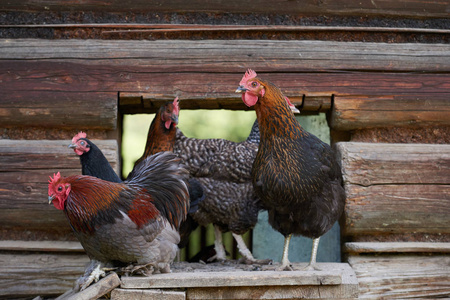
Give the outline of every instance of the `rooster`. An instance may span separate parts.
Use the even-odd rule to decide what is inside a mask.
[[[162,151],[169,151],[173,152],[176,135],[176,127],[178,123],[180,109],[178,97],[172,101],[168,101],[159,109],[149,127],[147,140],[144,152],[141,158],[136,161],[135,166],[147,157]],[[189,181],[190,209],[186,221],[181,223],[180,230],[181,239],[179,245],[180,249],[185,247],[188,244],[190,233],[198,227],[198,223],[194,221],[191,215],[198,209],[198,205],[205,197],[202,185],[195,178],[190,178]]]
[[[310,261],[306,269],[316,269],[316,256],[320,237],[328,231],[338,219],[343,212],[345,200],[341,171],[330,146],[311,134],[304,130],[296,120],[287,103],[286,98],[278,88],[273,84],[258,78],[256,72],[248,70],[243,77],[236,92],[242,93],[242,100],[249,108],[254,105],[260,130],[260,145],[251,171],[252,183],[256,193],[269,213],[269,222],[271,226],[285,236],[284,250],[280,270],[292,270],[288,257],[289,243],[292,235],[302,235],[313,239],[313,247]]]
[[[49,201],[58,209],[64,212],[76,236],[91,259],[91,263],[86,270],[85,275],[77,281],[78,288],[84,289],[93,281],[105,275],[104,269],[108,267],[130,266],[126,269],[132,272],[139,270],[145,272],[170,272],[170,264],[175,257],[180,239],[178,231],[180,224],[186,217],[189,206],[189,196],[186,182],[188,173],[180,164],[180,159],[170,152],[161,152],[145,159],[130,173],[127,180],[121,183],[105,181],[91,176],[79,175],[62,178],[59,172],[50,178],[48,189]]]

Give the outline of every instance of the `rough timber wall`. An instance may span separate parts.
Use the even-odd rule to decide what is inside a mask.
[[[281,88],[304,113],[327,112],[333,139],[338,145],[342,159],[348,200],[345,216],[341,223],[347,259],[358,275],[361,298],[418,296],[449,297],[448,268],[440,267],[443,261],[448,267],[449,224],[447,216],[449,204],[448,145],[450,141],[450,92],[449,2],[401,1],[254,1],[244,4],[240,1],[217,1],[206,4],[202,1],[144,1],[100,3],[96,1],[0,1],[0,161],[0,190],[1,258],[4,268],[0,282],[0,297],[54,295],[64,292],[81,272],[81,266],[87,259],[72,235],[62,215],[46,203],[46,180],[56,170],[64,170],[66,175],[80,172],[78,160],[66,146],[77,131],[84,130],[107,151],[107,157],[118,169],[121,113],[152,112],[165,100],[176,95],[184,97],[186,109],[207,108],[245,109],[231,89],[247,67],[254,68]],[[55,276],[44,282],[39,275],[51,271]]]

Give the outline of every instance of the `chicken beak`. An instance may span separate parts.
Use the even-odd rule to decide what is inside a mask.
[[[241,85],[242,86],[240,86],[236,89],[235,93],[242,93],[248,91],[248,89]]]
[[[298,109],[294,106],[290,106],[291,111],[294,113],[300,114],[300,110]]]
[[[52,195],[48,197],[49,203],[50,204],[52,204],[53,199],[54,200],[56,196],[54,195]]]
[[[171,117],[172,123],[177,124],[178,124],[178,116],[174,114],[173,113]]]
[[[76,144],[70,144],[68,147],[68,148],[75,149],[76,148]]]

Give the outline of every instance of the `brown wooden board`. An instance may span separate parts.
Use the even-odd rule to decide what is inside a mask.
[[[41,11],[53,10],[62,11],[72,11],[76,10],[83,11],[124,11],[165,12],[177,12],[184,13],[188,12],[219,13],[261,13],[314,15],[319,14],[362,15],[380,15],[426,17],[448,17],[449,5],[448,1],[439,1],[433,2],[406,0],[384,1],[371,1],[367,0],[357,1],[346,0],[342,1],[334,0],[323,2],[308,0],[299,2],[258,0],[248,3],[240,1],[212,1],[206,2],[198,0],[186,2],[178,0],[155,2],[140,0],[131,2],[115,0],[106,2],[92,0],[77,2],[52,1],[48,0],[36,2],[21,0],[12,1],[1,0],[0,4],[1,10],[6,11],[10,10]]]
[[[5,79],[6,73],[2,77],[8,82],[0,83],[1,88],[4,93],[0,102],[0,126],[5,127],[51,127],[61,129],[72,129],[77,130],[98,129],[115,130],[117,126],[117,92],[92,91],[88,92],[62,89],[58,90],[51,87],[52,83],[56,85],[60,84],[70,86],[77,75],[71,74],[66,69],[65,74],[56,75],[60,78],[50,78],[56,74],[49,70],[41,70],[36,72],[47,72],[47,74],[32,74],[31,70],[25,71],[28,75],[17,75],[16,80]],[[26,84],[26,79],[34,78],[36,86]],[[48,85],[44,88],[39,87],[39,82]],[[7,73],[16,72],[12,69],[8,69]],[[55,82],[59,80],[67,80],[70,82]]]
[[[0,279],[0,297],[9,299],[20,298],[32,298],[38,296],[56,296],[62,294],[73,287],[75,280],[83,274],[85,266],[89,260],[86,254],[76,253],[64,254],[54,253],[50,254],[44,253],[29,253],[12,252],[8,253],[0,253],[0,262],[1,266]]]
[[[359,297],[363,299],[407,299],[411,298],[426,299],[437,299],[450,297],[450,256],[446,255],[435,255],[431,256],[425,255],[371,255],[368,254],[359,256],[349,256],[348,261],[357,275],[359,286]]]
[[[48,204],[48,177],[59,171],[63,177],[82,173],[79,158],[69,147],[70,140],[53,141],[43,140],[0,140],[0,179],[2,183],[0,191],[0,225],[3,229],[12,227],[37,230],[54,229],[72,231],[63,213]],[[118,146],[116,140],[94,140],[94,142],[103,152],[113,168],[118,169]]]
[[[408,233],[412,232],[433,233],[450,233],[450,220],[448,216],[450,212],[450,145],[359,143],[350,142],[337,144],[344,179],[347,198],[345,212],[345,221],[342,228],[345,234],[349,236],[382,233]]]
[[[334,96],[334,104],[331,115],[330,123],[330,127],[334,129],[343,131],[354,130],[365,128],[386,127],[416,127],[450,125],[450,93],[443,93],[434,98],[431,94],[425,95],[418,93],[414,95],[371,96]],[[444,85],[449,85],[449,82]]]

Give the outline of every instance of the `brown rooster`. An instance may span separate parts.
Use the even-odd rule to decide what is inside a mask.
[[[178,231],[180,224],[186,217],[189,206],[189,197],[186,181],[188,174],[174,153],[162,152],[149,157],[141,162],[130,174],[127,180],[121,183],[105,181],[95,177],[80,175],[63,178],[58,172],[50,179],[48,188],[49,200],[57,209],[63,210],[76,236],[91,259],[91,263],[86,270],[85,275],[78,280],[78,288],[84,289],[92,282],[105,274],[103,270],[106,267],[119,267],[137,264],[130,271],[141,270],[155,272],[170,272],[170,264],[175,257],[180,239]]]
[[[141,158],[138,159],[135,164],[137,164],[150,155],[152,155],[162,151],[169,151],[173,152],[176,135],[176,127],[178,123],[180,109],[178,97],[172,101],[166,102],[157,112],[149,128],[148,135],[144,152]],[[193,178],[189,178],[189,182],[190,208],[186,220],[182,222],[179,230],[180,234],[180,238],[179,249],[183,248],[188,244],[190,233],[198,227],[198,225],[191,216],[198,208],[198,204],[205,198],[201,184]]]
[[[254,105],[260,130],[260,144],[257,155],[252,167],[252,182],[256,193],[269,213],[269,222],[271,226],[285,236],[285,241],[281,269],[291,269],[288,257],[289,242],[292,235],[302,235],[313,239],[313,247],[310,262],[307,269],[315,268],[317,250],[320,237],[328,231],[338,219],[343,211],[345,198],[340,167],[329,145],[323,142],[315,136],[302,129],[287,104],[286,98],[278,88],[270,82],[260,79],[253,70],[248,70],[243,77],[236,92],[242,93],[243,102],[250,107]]]

